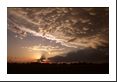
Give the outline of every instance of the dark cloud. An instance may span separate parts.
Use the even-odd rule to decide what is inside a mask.
[[[101,48],[95,49],[89,48],[84,50],[74,51],[76,52],[71,52],[67,54],[65,55],[67,56],[57,56],[49,58],[51,61],[56,62],[77,62],[92,63],[108,63],[109,61],[109,52],[106,52],[110,49],[102,47]]]

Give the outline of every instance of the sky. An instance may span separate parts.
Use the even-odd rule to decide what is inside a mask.
[[[109,8],[107,7],[96,7],[89,8],[91,7],[84,8],[86,7],[80,8],[81,7],[74,8],[70,7],[66,8],[52,7],[47,8],[47,7],[43,8],[39,7],[35,8],[28,7],[30,8],[10,8],[10,6],[7,10],[7,58],[8,62],[32,62],[40,58],[43,54],[48,59],[53,62],[85,62],[90,63],[94,62],[98,63],[109,62]]]

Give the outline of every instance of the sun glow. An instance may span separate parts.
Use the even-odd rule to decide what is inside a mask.
[[[32,58],[35,59],[40,59],[41,58],[41,54],[39,54],[35,53]]]

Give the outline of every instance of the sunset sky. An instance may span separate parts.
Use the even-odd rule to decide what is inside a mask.
[[[54,8],[56,7],[50,8],[34,8],[28,7],[30,8],[8,8],[7,15],[7,29],[7,54],[8,62],[32,62],[44,55],[51,61],[56,62],[102,62],[109,62],[109,9],[108,7],[98,8]]]

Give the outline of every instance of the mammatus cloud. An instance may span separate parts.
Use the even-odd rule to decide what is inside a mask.
[[[47,39],[56,41],[56,43],[60,43],[65,46],[67,47],[74,48],[78,48],[82,47],[85,48],[92,47],[90,48],[95,48],[98,46],[106,46],[105,43],[108,43],[108,8],[8,8],[8,29],[17,34],[21,37],[24,38],[28,36],[28,34],[31,34],[33,36],[46,38]]]

